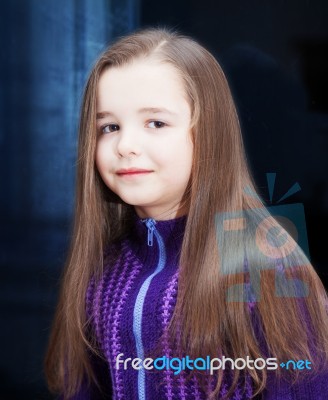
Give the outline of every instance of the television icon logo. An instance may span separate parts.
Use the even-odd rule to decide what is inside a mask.
[[[234,212],[220,213],[216,215],[216,224],[218,248],[220,257],[220,270],[223,275],[246,273],[249,277],[249,282],[242,284],[233,284],[227,291],[227,301],[259,302],[261,295],[261,270],[270,269],[275,270],[275,296],[280,297],[306,297],[308,293],[308,288],[306,283],[296,278],[286,278],[285,273],[286,268],[307,264],[310,258],[306,228],[304,208],[300,202],[295,204],[273,205],[263,208],[251,209]],[[267,174],[271,200],[274,186],[275,174]],[[278,202],[301,189],[296,183]],[[290,241],[286,232],[295,240]],[[256,193],[247,192],[251,195],[257,197]]]

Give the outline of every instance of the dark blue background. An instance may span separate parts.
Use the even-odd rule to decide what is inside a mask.
[[[326,227],[328,220],[328,193],[327,184],[328,84],[327,79],[328,61],[327,2],[323,0],[221,1],[179,1],[167,0],[162,2],[123,0],[14,0],[0,3],[1,72],[0,111],[0,193],[1,209],[0,272],[1,324],[0,399],[50,399],[44,384],[42,361],[58,292],[59,275],[63,265],[70,234],[74,192],[78,115],[83,85],[94,60],[112,39],[136,28],[157,24],[176,28],[197,38],[217,56],[227,75],[239,110],[245,143],[253,173],[263,196],[269,201],[266,178],[266,172],[277,172],[273,204],[297,181],[302,190],[285,200],[284,204],[299,202],[304,203],[311,259],[322,279],[327,285],[326,260]]]

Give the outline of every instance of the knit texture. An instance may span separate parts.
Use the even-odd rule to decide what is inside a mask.
[[[137,319],[141,316],[141,332],[140,344],[145,354],[157,343],[171,318],[176,303],[179,271],[178,263],[185,227],[186,217],[163,221],[156,221],[156,235],[153,233],[152,246],[147,244],[148,230],[144,222],[135,214],[130,232],[122,241],[111,245],[105,254],[105,267],[102,279],[97,283],[92,279],[88,288],[86,300],[87,314],[91,319],[92,331],[107,362],[103,363],[97,362],[93,364],[97,374],[100,377],[108,397],[117,400],[165,400],[200,400],[208,398],[194,377],[187,382],[188,370],[182,370],[177,376],[172,369],[154,370],[144,370],[142,374],[131,366],[130,361],[125,370],[120,363],[120,369],[116,369],[116,357],[123,352],[121,359],[136,358],[141,355],[137,350],[138,334]],[[293,386],[284,381],[277,382],[273,373],[269,378],[266,391],[256,399],[281,400],[321,400],[328,399],[328,373],[311,381],[307,380]],[[230,400],[250,399],[253,393],[251,378],[246,374],[246,380],[240,380]],[[97,394],[94,388],[87,387],[84,383],[74,399],[79,400],[106,398]],[[162,340],[163,356],[171,358],[176,356],[175,349],[170,347],[168,339],[165,334]],[[231,384],[231,374],[226,370],[218,399],[226,394]],[[208,388],[214,388],[214,379],[208,379]],[[164,253],[160,248],[160,240],[165,249]],[[254,304],[250,304],[250,312],[253,308]]]

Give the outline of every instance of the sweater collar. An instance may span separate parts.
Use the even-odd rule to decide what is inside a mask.
[[[187,215],[171,219],[165,220],[158,220],[151,218],[140,218],[134,210],[132,218],[132,223],[134,228],[134,232],[138,237],[141,240],[146,244],[151,246],[151,243],[148,243],[149,232],[152,228],[156,229],[161,236],[165,243],[172,235],[175,239],[179,239],[182,235],[183,238],[187,216]]]
[[[146,257],[147,255],[157,253],[157,241],[154,234],[149,232],[153,229],[156,229],[157,233],[161,236],[166,249],[169,253],[173,252],[174,253],[180,252],[186,224],[187,215],[167,220],[158,220],[150,218],[140,218],[135,211],[133,211],[129,236],[138,252],[142,255]]]

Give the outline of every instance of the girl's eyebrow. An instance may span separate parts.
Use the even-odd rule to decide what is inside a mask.
[[[163,108],[153,107],[145,107],[138,110],[138,114],[151,113],[165,113],[175,116],[178,114],[166,108],[162,107]],[[102,112],[98,112],[96,116],[96,118],[97,120],[102,119],[109,116],[114,116],[114,113],[108,111],[104,111]]]
[[[166,108],[162,107],[163,108],[151,107],[146,107],[138,110],[138,113],[142,114],[143,113],[165,113],[173,115],[177,115],[178,114]]]

